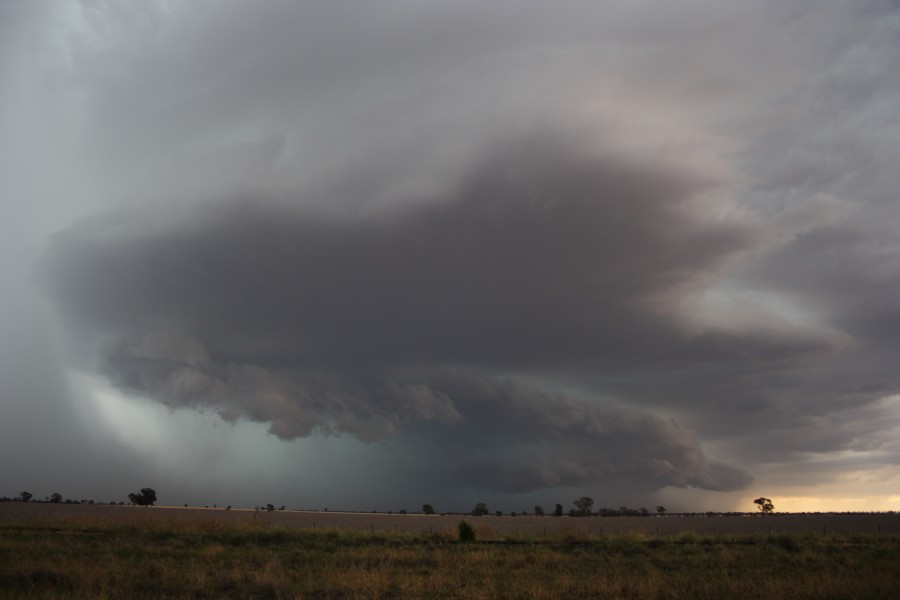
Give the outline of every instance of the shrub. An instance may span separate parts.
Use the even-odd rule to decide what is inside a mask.
[[[466,520],[461,520],[458,526],[458,537],[460,542],[465,543],[474,542],[476,539],[476,533],[474,528]]]
[[[779,546],[784,550],[790,552],[798,552],[803,548],[795,536],[787,534],[780,534],[769,538],[770,543],[774,543]]]

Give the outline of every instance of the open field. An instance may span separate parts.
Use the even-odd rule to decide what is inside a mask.
[[[127,506],[6,502],[0,504],[0,524],[26,519],[68,517],[95,519],[110,523],[130,521],[136,517],[159,522],[196,522],[229,524],[253,521],[275,527],[310,529],[332,529],[377,532],[439,532],[454,528],[462,518],[466,518],[483,531],[497,537],[521,535],[537,539],[559,533],[594,536],[611,533],[632,533],[672,535],[688,532],[703,534],[726,533],[734,534],[821,533],[857,534],[862,533],[880,533],[900,535],[900,515],[877,514],[855,515],[783,515],[734,517],[676,516],[580,518],[543,516],[501,516],[464,517],[457,515],[437,515],[296,511],[290,510],[269,512],[240,509],[235,510],[170,507],[152,507],[146,508]]]
[[[477,527],[479,543],[456,543],[455,527],[462,517],[219,510],[9,503],[0,504],[0,598],[770,598],[900,598],[900,539],[897,516],[659,518],[467,517]],[[744,529],[755,522],[783,523],[771,534]],[[824,519],[827,535],[819,528]]]

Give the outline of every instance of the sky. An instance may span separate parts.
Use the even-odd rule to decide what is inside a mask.
[[[900,3],[883,0],[411,2],[3,0],[0,14],[0,494],[118,500],[143,487],[154,487],[161,503],[369,510],[468,510],[477,502],[505,511],[551,508],[588,494],[598,506],[751,511],[758,496],[771,498],[779,511],[900,509],[900,23]]]

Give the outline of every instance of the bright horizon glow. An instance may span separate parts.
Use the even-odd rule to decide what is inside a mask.
[[[900,510],[900,496],[895,495],[884,497],[806,497],[800,496],[771,498],[775,507],[775,512],[790,512],[795,513],[806,512],[884,512]],[[748,499],[751,504],[752,499]]]

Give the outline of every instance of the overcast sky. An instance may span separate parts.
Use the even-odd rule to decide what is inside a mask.
[[[593,496],[598,506],[668,506],[673,510],[749,510],[761,494],[784,510],[884,510],[900,508],[900,4],[886,0],[506,2],[2,1],[0,9],[0,492],[116,500],[149,485],[164,504],[275,504],[309,508],[466,510],[479,501],[508,512]]]

